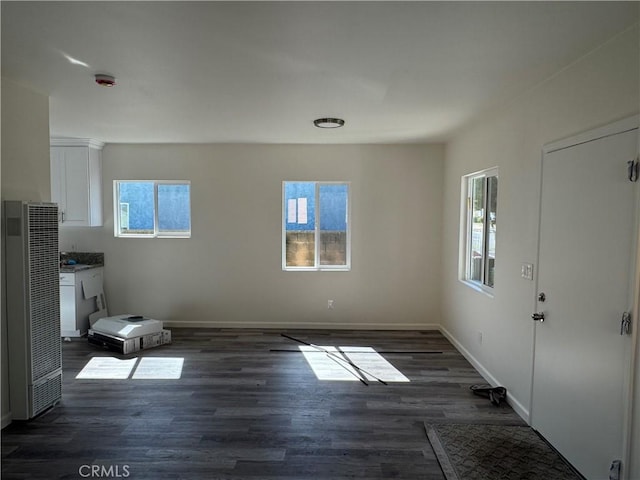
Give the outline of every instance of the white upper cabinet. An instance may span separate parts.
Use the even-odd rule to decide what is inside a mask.
[[[59,218],[61,226],[102,226],[103,222],[102,213],[102,165],[101,152],[104,144],[90,139],[61,139],[51,138],[51,191],[52,201],[59,205]]]

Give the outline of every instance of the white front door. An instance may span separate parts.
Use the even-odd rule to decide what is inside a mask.
[[[543,156],[537,313],[544,314],[544,321],[536,321],[532,408],[532,425],[589,480],[608,480],[611,461],[622,458],[625,403],[624,389],[630,366],[630,335],[621,332],[622,315],[632,307],[631,289],[634,264],[638,184],[628,180],[627,163],[637,156],[638,129],[628,130],[628,123],[621,121],[620,133],[612,133],[611,129],[595,132],[590,141],[584,135],[575,139],[579,144],[561,143]]]

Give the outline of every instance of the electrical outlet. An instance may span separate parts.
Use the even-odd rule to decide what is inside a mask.
[[[330,300],[332,299],[328,300],[327,307],[329,309],[334,309],[334,300]]]

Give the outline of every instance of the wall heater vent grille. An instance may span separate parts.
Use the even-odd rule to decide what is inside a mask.
[[[60,329],[58,218],[58,206],[50,203],[35,203],[16,201],[4,201],[4,239],[6,274],[6,306],[9,366],[9,390],[12,418],[18,420],[28,420],[56,403],[62,396],[62,363]]]
[[[61,367],[60,346],[59,264],[58,237],[58,220],[57,209],[49,206],[33,205],[28,205],[28,213],[29,285],[31,328],[31,342],[32,382],[37,381],[51,372]]]

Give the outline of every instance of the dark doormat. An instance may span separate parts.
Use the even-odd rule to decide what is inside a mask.
[[[554,449],[531,428],[527,426],[479,425],[457,424],[425,424],[428,438],[447,480],[583,480],[582,476],[573,469]]]

